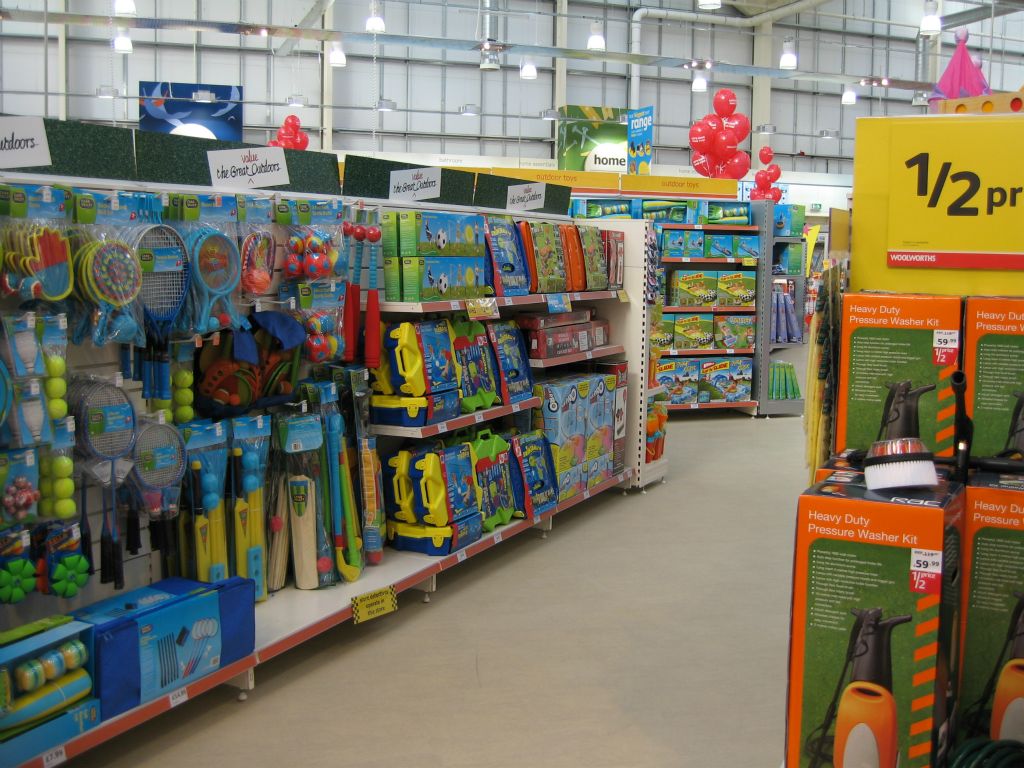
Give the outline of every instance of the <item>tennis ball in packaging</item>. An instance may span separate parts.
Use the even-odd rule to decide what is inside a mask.
[[[49,377],[62,377],[66,371],[66,364],[64,358],[58,355],[47,355],[45,363],[46,372]]]
[[[74,482],[71,478],[62,478],[53,481],[53,494],[56,499],[70,499],[74,494],[75,489]]]
[[[39,482],[38,489],[42,498],[52,498],[54,494],[54,481],[49,478],[42,478]]]
[[[63,378],[47,378],[43,387],[48,398],[52,399],[63,398],[67,390],[67,384]]]
[[[185,406],[191,405],[194,399],[194,395],[191,389],[185,388],[174,390],[173,400],[176,405]]]
[[[53,462],[50,456],[47,455],[40,458],[39,463],[39,473],[41,477],[45,477],[50,476],[53,472]]]
[[[75,516],[76,512],[76,506],[74,500],[67,498],[55,500],[53,508],[55,516],[61,519],[69,519]]]
[[[55,512],[54,501],[52,498],[47,498],[43,497],[38,503],[38,513],[40,517],[45,518],[53,517]]]
[[[193,374],[189,371],[183,369],[175,372],[173,376],[173,384],[175,388],[184,388],[191,387],[193,383]]]
[[[171,400],[155,399],[151,401],[153,405],[154,409],[159,410],[164,409],[171,408],[172,404]]]
[[[174,412],[174,421],[177,423],[184,423],[190,421],[194,418],[194,409],[190,406],[178,406]]]
[[[51,420],[59,420],[65,418],[68,412],[68,406],[66,401],[62,397],[48,400],[48,407]]]
[[[73,473],[74,466],[73,461],[70,457],[64,456],[57,456],[52,459],[52,476],[55,478],[69,478]]]

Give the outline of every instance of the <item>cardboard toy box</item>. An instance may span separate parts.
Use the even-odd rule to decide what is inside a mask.
[[[614,428],[615,396],[617,378],[615,374],[596,374],[591,376],[590,392],[587,404],[587,414],[585,432],[587,438],[586,451],[586,459],[591,460],[603,455],[611,456],[614,448]]]
[[[397,243],[400,266],[399,282],[401,286],[402,301],[421,301],[421,286],[423,258],[419,255],[417,245],[419,234],[419,225],[416,211],[398,211],[397,218]]]
[[[493,295],[493,290],[487,281],[486,226],[482,215],[432,211],[424,211],[416,213],[417,225],[416,252],[420,260],[420,301],[474,298]]]
[[[256,587],[251,579],[233,577],[214,585],[178,578],[166,579],[147,587],[123,593],[76,611],[75,618],[94,627],[94,694],[100,699],[103,721],[160,696],[253,653],[255,641],[254,603]]]
[[[586,308],[552,314],[542,313],[521,313],[514,318],[520,327],[529,330],[535,330],[584,323],[590,321],[593,316],[593,309]]]
[[[698,385],[698,403],[726,402],[745,402],[751,400],[752,371],[752,358],[730,356],[728,357],[713,357],[700,360],[700,377]]]
[[[760,257],[760,237],[757,235],[737,235],[735,238],[736,241],[734,251],[736,257],[746,259]]]
[[[704,241],[705,247],[705,257],[710,258],[732,258],[736,256],[735,250],[736,244],[735,236],[730,234],[715,234],[706,234]]]
[[[700,377],[701,358],[680,358],[658,364],[656,371],[656,380],[658,384],[664,387],[672,404],[692,404],[698,402],[698,389]]]
[[[678,270],[672,273],[671,284],[671,305],[680,306],[710,307],[714,305],[718,296],[718,272],[702,270]]]
[[[774,227],[774,236],[779,237],[787,236],[792,237],[802,236],[805,223],[805,206],[797,204],[774,205],[773,221]]]
[[[401,279],[402,265],[399,250],[399,212],[394,210],[386,210],[381,212],[380,219],[381,239],[380,243],[383,266],[385,301],[402,301],[402,283]]]
[[[965,308],[963,369],[967,379],[966,405],[974,424],[972,453],[977,456],[992,456],[1007,450],[1024,452],[1024,298],[968,297]]]
[[[755,315],[751,314],[741,315],[727,315],[719,314],[714,316],[714,347],[721,349],[749,349],[755,347],[756,333],[756,324]]]
[[[982,736],[998,739],[1024,740],[1024,719],[1020,716],[1024,702],[1024,567],[1024,476],[979,473],[971,479],[966,492],[966,500],[961,589],[960,685],[959,692],[959,735],[961,739]]]
[[[721,225],[749,225],[751,221],[750,206],[749,202],[727,201],[718,201],[700,200],[697,215],[697,220],[693,223]]]
[[[528,349],[530,358],[547,358],[589,351],[608,344],[609,328],[607,321],[595,320],[590,322],[528,332]]]
[[[731,272],[724,271],[718,272],[717,291],[717,305],[721,307],[754,307],[756,300],[756,273],[752,270],[739,270]]]
[[[935,489],[903,489],[893,493],[868,491],[862,483],[845,478],[842,482],[823,481],[803,493],[798,502],[792,598],[786,738],[786,768],[833,765],[814,756],[845,756],[845,765],[904,766],[910,768],[941,765],[949,743],[949,719],[954,711],[951,692],[956,690],[955,672],[950,665],[959,595],[954,583],[959,571],[959,546],[964,507],[963,488],[957,483],[943,483]]]
[[[650,337],[650,344],[652,349],[663,351],[667,351],[673,348],[675,344],[675,322],[678,315],[671,313],[663,313],[659,322],[652,325]]]
[[[612,470],[614,474],[623,473],[625,466],[626,438],[626,420],[628,373],[628,364],[624,362],[607,362],[594,364],[597,372],[614,376],[615,386],[612,401],[613,445],[613,465]]]
[[[911,415],[912,401],[917,400],[920,434],[928,450],[944,456],[952,455],[953,445],[953,398],[949,380],[957,367],[960,321],[960,297],[901,294],[876,294],[846,293],[843,298],[843,308],[835,447],[838,452],[847,448],[866,449],[877,439],[888,396],[893,393],[892,411]],[[898,429],[901,425],[894,421],[889,429]]]
[[[674,348],[681,350],[706,350],[713,349],[715,345],[713,314],[679,314],[674,316]]]
[[[662,236],[662,256],[674,258],[702,258],[705,254],[705,233],[701,230],[687,230],[665,229]]]

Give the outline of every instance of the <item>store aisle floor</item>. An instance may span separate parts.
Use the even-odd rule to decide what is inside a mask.
[[[82,757],[80,766],[275,766],[389,768],[578,767],[776,768],[781,763],[793,524],[796,497],[806,483],[800,418],[751,419],[734,413],[672,419],[670,433],[672,464],[669,483],[652,486],[647,494],[607,495],[557,517],[547,540],[531,530],[439,577],[439,590],[426,605],[416,591],[403,594],[398,613],[360,626],[343,625],[255,670],[257,685],[246,703],[237,703],[232,688],[219,688]]]

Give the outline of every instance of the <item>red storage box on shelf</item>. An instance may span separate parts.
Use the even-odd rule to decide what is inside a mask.
[[[585,323],[591,320],[593,316],[593,310],[589,308],[553,314],[541,313],[523,313],[517,316],[516,321],[522,329],[535,330]]]
[[[528,331],[529,356],[537,360],[588,351],[608,344],[609,328],[606,320],[595,320],[591,322],[534,331]]]

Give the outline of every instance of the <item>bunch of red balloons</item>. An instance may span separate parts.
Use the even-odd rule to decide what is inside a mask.
[[[779,187],[773,186],[781,176],[781,169],[779,165],[773,162],[774,156],[773,150],[767,146],[763,146],[759,152],[759,160],[767,167],[756,172],[754,179],[755,186],[750,193],[750,200],[753,201],[770,199],[777,204],[782,198],[782,191]]]
[[[740,179],[750,170],[751,159],[748,153],[737,148],[750,133],[750,122],[747,116],[736,112],[737,102],[736,94],[728,89],[719,89],[713,97],[714,114],[709,114],[691,126],[689,132],[692,165],[698,173],[706,177]]]
[[[309,137],[305,132],[301,130],[301,123],[300,118],[296,115],[292,114],[285,117],[280,128],[277,130],[276,138],[269,141],[267,146],[275,146],[297,150],[304,150],[308,147],[309,141]]]

